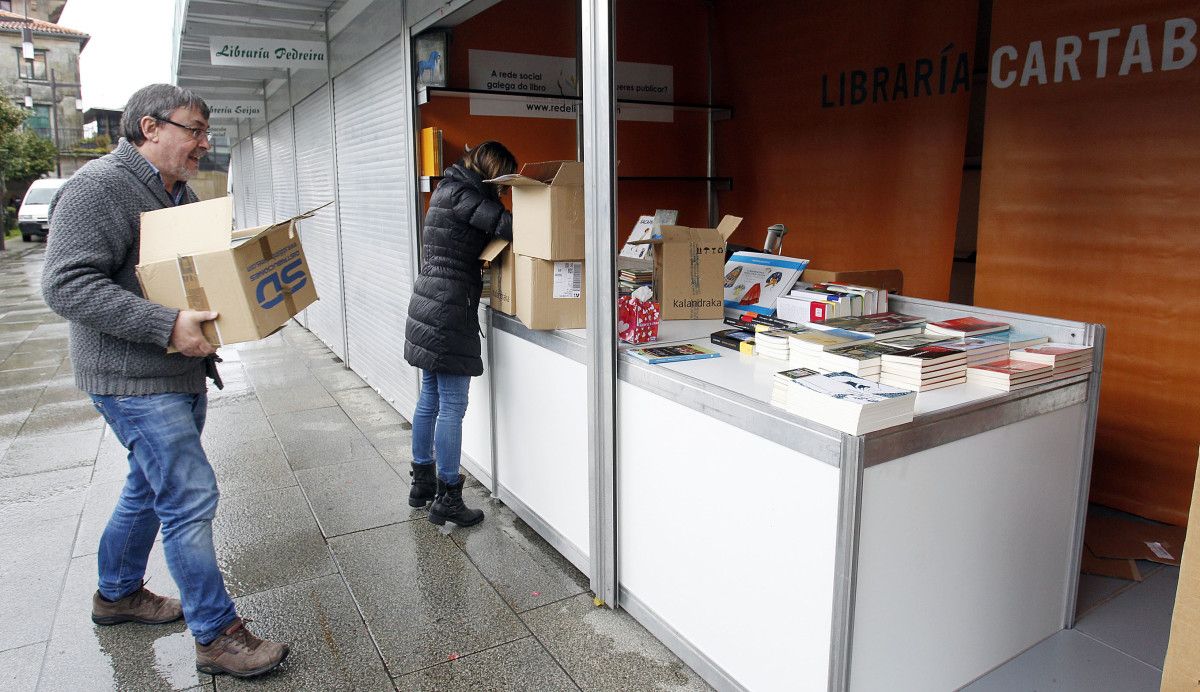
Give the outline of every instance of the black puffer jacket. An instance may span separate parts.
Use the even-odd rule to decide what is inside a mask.
[[[423,231],[423,260],[409,306],[404,357],[414,367],[441,373],[476,376],[482,374],[478,305],[482,288],[480,254],[486,244],[496,237],[512,239],[512,215],[501,204],[492,186],[484,184],[478,174],[457,164],[445,171],[445,177],[433,193]]]

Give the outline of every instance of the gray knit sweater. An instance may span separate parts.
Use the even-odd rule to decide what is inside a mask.
[[[42,284],[46,304],[70,322],[70,350],[77,386],[88,393],[106,395],[143,395],[169,392],[198,393],[206,391],[206,360],[165,352],[178,310],[145,300],[135,274],[140,244],[140,213],[174,205],[156,172],[134,146],[122,138],[115,151],[82,167],[62,188],[50,206],[50,226]],[[187,187],[185,203],[198,201],[193,191]]]

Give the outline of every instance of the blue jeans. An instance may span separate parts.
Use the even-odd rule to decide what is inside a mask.
[[[439,373],[422,370],[422,384],[412,423],[412,444],[414,464],[434,464],[434,449],[436,448],[437,477],[444,482],[450,484],[456,483],[459,476],[461,450],[462,424],[468,403],[470,376]]]
[[[207,395],[169,393],[143,396],[91,396],[94,404],[128,452],[130,468],[123,491],[101,538],[98,555],[99,593],[110,601],[123,598],[141,587],[149,554],[161,524],[164,551],[169,571],[180,589],[183,612],[189,629],[200,644],[211,643],[237,616],[217,562],[211,529],[219,497],[215,475],[200,443],[206,415]]]

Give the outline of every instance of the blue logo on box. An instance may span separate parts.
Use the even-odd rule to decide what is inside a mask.
[[[292,262],[283,266],[279,271],[271,273],[263,277],[257,285],[256,296],[259,305],[265,309],[271,309],[283,301],[285,297],[285,286],[288,293],[293,294],[301,290],[307,283],[307,274],[300,268],[303,262],[302,258],[297,258]]]

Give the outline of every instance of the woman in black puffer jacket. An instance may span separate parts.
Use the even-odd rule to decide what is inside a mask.
[[[444,178],[433,193],[424,225],[422,243],[423,259],[409,306],[404,354],[406,361],[422,371],[422,384],[412,423],[413,463],[409,506],[422,507],[432,500],[429,519],[440,526],[448,520],[460,526],[473,526],[483,520],[483,512],[466,507],[461,498],[463,479],[459,472],[463,418],[467,407],[470,378],[483,374],[478,307],[482,288],[480,255],[485,245],[496,237],[512,240],[512,214],[501,204],[497,187],[482,181],[516,171],[516,159],[502,144],[489,140],[468,151],[462,160],[445,171]],[[436,447],[436,475],[433,458]]]

